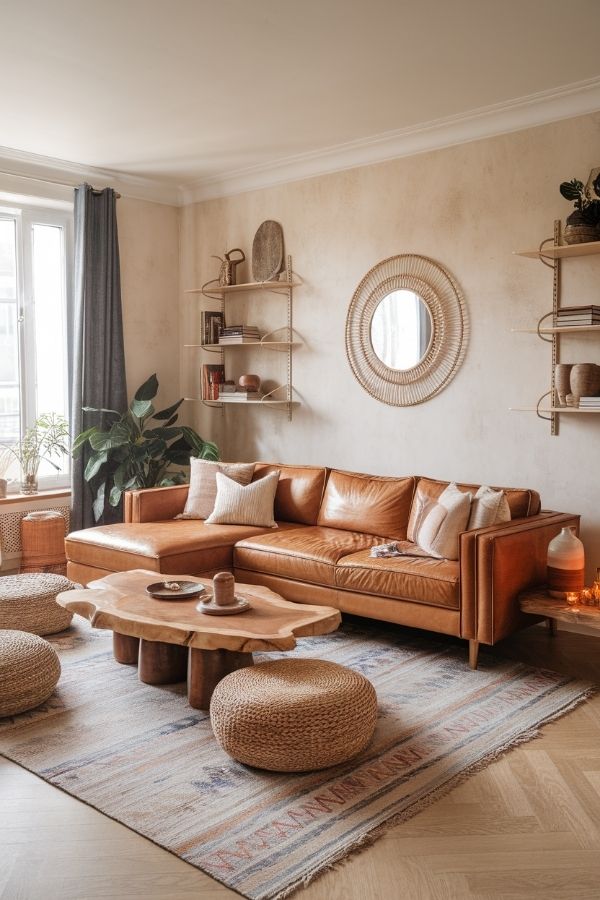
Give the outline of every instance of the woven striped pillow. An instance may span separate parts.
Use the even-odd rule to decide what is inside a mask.
[[[220,472],[216,473],[217,493],[214,509],[211,515],[206,519],[205,524],[233,524],[268,527],[277,527],[274,517],[274,500],[280,473],[276,471],[269,474],[259,480],[244,486],[240,485]]]

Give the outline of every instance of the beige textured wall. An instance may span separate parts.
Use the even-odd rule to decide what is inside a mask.
[[[182,211],[182,289],[197,286],[216,274],[219,264],[209,256],[240,245],[250,257],[253,236],[260,222],[271,217],[283,224],[286,245],[303,286],[295,291],[294,324],[305,345],[294,356],[294,384],[301,403],[291,423],[271,410],[228,408],[223,414],[197,406],[197,419],[202,433],[219,441],[225,458],[324,464],[366,472],[388,474],[419,473],[443,478],[538,488],[545,508],[581,513],[590,571],[600,564],[600,500],[598,469],[600,416],[562,416],[559,437],[550,437],[549,425],[530,413],[509,412],[509,405],[532,405],[550,385],[550,350],[535,335],[511,334],[511,327],[534,327],[539,317],[551,308],[552,273],[539,262],[515,257],[512,250],[533,247],[552,233],[553,219],[566,217],[570,206],[559,196],[558,183],[576,176],[583,179],[599,163],[600,115],[592,115],[473,143],[189,207]],[[344,331],[347,308],[355,288],[367,270],[386,256],[409,251],[431,256],[451,270],[463,289],[471,324],[470,342],[463,366],[449,386],[433,400],[414,408],[390,408],[369,397],[354,378],[345,357]],[[598,302],[600,257],[564,264],[564,304]],[[228,375],[254,370],[263,376],[284,377],[279,359],[230,350]],[[600,361],[600,340],[582,336],[563,341],[562,361]],[[249,317],[259,325],[284,318],[282,301],[258,297],[250,302]],[[192,336],[199,321],[200,300],[182,295],[182,333]],[[182,376],[187,390],[194,390],[200,352],[184,351]],[[229,320],[242,316],[242,309],[233,307]]]
[[[160,390],[157,402],[167,406],[180,397],[180,324],[178,314],[179,272],[179,208],[122,197],[117,206],[121,269],[122,304],[128,393],[130,397],[148,376],[156,372],[159,380]]]

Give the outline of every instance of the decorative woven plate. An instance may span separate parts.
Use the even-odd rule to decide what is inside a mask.
[[[251,603],[242,597],[234,596],[234,603],[225,606],[216,604],[212,597],[202,601],[197,604],[196,608],[199,612],[210,615],[232,615],[247,611],[251,608]]]
[[[278,280],[278,276],[283,266],[283,233],[281,225],[277,222],[272,220],[266,220],[259,227],[254,237],[252,249],[252,277],[257,282]]]
[[[176,580],[170,581],[164,581],[152,583],[146,587],[146,592],[154,598],[164,600],[172,600],[191,599],[197,597],[206,590],[205,586],[196,582],[188,581],[180,581]],[[179,589],[175,590],[167,587],[170,583],[179,585]]]

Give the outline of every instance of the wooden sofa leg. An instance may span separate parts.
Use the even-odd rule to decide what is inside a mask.
[[[478,659],[479,645],[479,641],[475,640],[469,640],[469,664],[470,668],[474,670],[477,669]]]

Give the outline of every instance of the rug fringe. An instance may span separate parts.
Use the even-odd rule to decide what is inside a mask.
[[[493,750],[464,770],[458,773],[442,785],[405,809],[389,818],[369,832],[334,854],[326,861],[307,873],[280,892],[262,895],[261,900],[284,900],[300,888],[307,886],[318,877],[340,866],[350,857],[372,846],[381,836],[394,827],[408,820],[441,799],[466,780],[484,769],[506,752],[523,744],[539,738],[543,727],[559,719],[592,697],[599,691],[600,687],[593,685],[583,693],[550,714],[534,727],[523,732]]]

